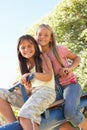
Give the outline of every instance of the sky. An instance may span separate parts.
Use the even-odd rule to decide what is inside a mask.
[[[0,88],[7,88],[11,87],[11,86],[16,79],[17,75],[18,62],[17,57],[16,49],[17,43],[18,38],[25,33],[26,30],[41,19],[42,18],[50,13],[56,6],[59,2],[61,0],[0,0]]]

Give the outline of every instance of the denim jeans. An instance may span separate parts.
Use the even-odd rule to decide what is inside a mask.
[[[63,98],[63,88],[60,84],[58,78],[58,76],[55,76],[56,89],[56,100],[64,99]]]
[[[82,94],[81,86],[77,83],[73,83],[71,84],[70,84],[64,87],[63,92],[63,98],[65,99],[64,110],[64,115],[66,120],[70,121],[75,125],[76,125],[80,124],[83,120],[84,116],[83,115],[80,111],[79,107],[80,103],[80,98]]]
[[[57,80],[56,78],[56,95],[57,93],[56,98],[56,100],[62,99],[62,97],[65,101],[64,106],[64,114],[66,121],[70,121],[71,122],[75,125],[76,125],[80,124],[83,120],[84,116],[80,111],[79,106],[80,102],[80,98],[82,94],[81,86],[77,83],[72,83],[68,85],[64,86],[61,86]]]

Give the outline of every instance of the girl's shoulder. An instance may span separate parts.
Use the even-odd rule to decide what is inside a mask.
[[[56,48],[60,50],[68,49],[64,46],[62,45],[61,45],[56,45]]]
[[[58,53],[59,53],[63,55],[64,54],[65,56],[68,52],[69,51],[68,48],[62,45],[58,45],[56,46]]]

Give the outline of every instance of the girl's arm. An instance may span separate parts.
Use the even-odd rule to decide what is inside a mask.
[[[53,73],[51,61],[50,60],[46,54],[43,54],[41,55],[42,63],[43,72],[34,72],[33,75],[34,73],[34,78],[37,78],[38,79],[46,82],[51,80],[52,78],[52,73]],[[26,77],[30,75],[32,73],[27,73],[23,75],[22,76],[20,81],[23,85],[26,84]]]
[[[74,70],[77,66],[78,68],[79,63],[80,65],[81,58],[75,54],[69,51],[68,50],[67,57],[68,58],[72,60],[72,64],[70,65],[69,66],[70,71]]]
[[[41,56],[43,69],[43,73],[36,73],[38,72],[34,73],[36,78],[43,81],[47,81],[46,82],[52,79],[52,75],[53,71],[51,62],[48,56],[46,55],[48,54],[43,53]]]
[[[60,69],[59,74],[61,77],[66,77],[67,76],[69,72],[73,71],[80,63],[81,60],[80,57],[73,53],[68,50],[67,53],[66,57],[68,58],[66,59],[69,59],[73,62],[68,66]]]

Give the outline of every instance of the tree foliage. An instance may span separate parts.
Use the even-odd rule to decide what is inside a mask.
[[[75,70],[75,72],[77,76],[79,81],[84,89],[87,89],[87,0],[62,0],[55,8],[49,15],[44,17],[37,23],[30,28],[29,29],[27,33],[32,34],[34,37],[37,28],[39,24],[44,23],[49,24],[52,28],[53,29],[55,34],[56,40],[58,44],[62,44],[66,46],[72,50],[74,52],[79,55],[80,55],[81,59],[82,59],[81,62],[80,66]]]

